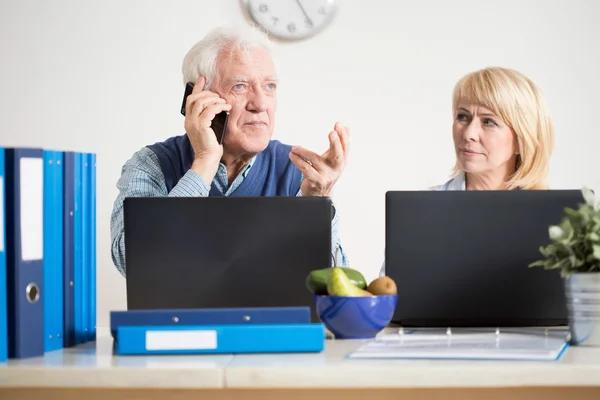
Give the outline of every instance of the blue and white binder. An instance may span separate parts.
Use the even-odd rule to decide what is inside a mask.
[[[5,251],[6,247],[6,243],[5,239],[6,235],[5,223],[6,219],[5,208],[5,164],[4,149],[0,147],[0,362],[4,362],[8,359],[7,314],[7,310],[6,259],[6,255]]]
[[[110,311],[110,322],[112,337],[116,338],[117,328],[125,326],[165,326],[222,325],[240,324],[244,325],[259,324],[305,324],[310,322],[310,307],[250,307],[248,308],[215,308],[193,309],[174,309],[142,310]]]
[[[8,358],[22,358],[40,356],[44,355],[44,279],[43,268],[44,238],[43,221],[44,204],[43,200],[44,180],[43,149],[19,148],[5,150],[6,198],[6,234],[8,331]]]
[[[240,325],[234,324],[224,325],[156,326],[121,326],[117,328],[117,335],[115,353],[122,355],[169,354],[221,354],[244,353],[280,353],[319,352],[323,350],[326,338],[324,325],[320,323],[308,323],[304,324],[264,324]]]
[[[75,152],[63,152],[63,162],[64,166],[63,171],[63,329],[64,347],[70,347],[75,346],[75,296],[74,292],[75,278],[74,274],[75,266],[75,255],[74,244],[75,228],[74,224],[75,200]]]
[[[88,283],[88,295],[89,299],[88,304],[89,308],[88,315],[88,323],[87,321],[88,330],[87,341],[96,341],[96,264],[97,260],[96,243],[96,231],[97,227],[96,222],[96,160],[97,158],[95,152],[87,154],[89,167],[88,172],[88,222],[89,220],[87,237],[88,239]]]
[[[63,210],[63,155],[61,151],[44,150],[44,278],[44,347],[46,352],[57,350],[63,348]]]

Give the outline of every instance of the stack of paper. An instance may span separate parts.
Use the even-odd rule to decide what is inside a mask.
[[[410,359],[492,359],[515,360],[558,360],[568,345],[567,334],[555,335],[512,333],[495,333],[475,333],[431,334],[425,333],[387,334],[370,341],[352,353],[347,356],[354,359],[364,358],[389,359],[397,358]]]

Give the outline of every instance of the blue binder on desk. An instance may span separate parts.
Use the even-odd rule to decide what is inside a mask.
[[[74,288],[74,265],[75,261],[74,240],[75,231],[74,222],[75,194],[75,152],[63,152],[63,162],[64,166],[63,171],[63,329],[64,347],[71,347],[75,345],[75,312],[74,305],[75,301]]]
[[[326,338],[324,325],[320,323],[305,323],[303,324],[250,324],[167,326],[121,326],[117,328],[116,353],[122,355],[169,354],[216,354],[315,352],[321,352],[324,347]]]
[[[88,153],[87,158],[89,167],[87,173],[87,209],[88,231],[86,235],[87,241],[88,253],[87,267],[88,273],[88,287],[87,292],[88,302],[87,341],[96,341],[96,246],[96,175],[96,160],[97,158],[95,153]]]
[[[304,324],[310,322],[310,307],[250,307],[248,308],[220,308],[186,309],[137,310],[119,311],[111,311],[110,316],[111,335],[116,339],[118,328],[126,326],[160,326],[167,327],[201,325],[221,325],[240,324],[244,325],[259,324]]]
[[[73,270],[74,292],[74,301],[73,305],[74,311],[74,344],[77,345],[87,342],[87,335],[85,331],[85,322],[86,318],[84,301],[85,285],[85,272],[84,267],[85,263],[84,250],[85,225],[84,200],[84,158],[82,153],[74,152],[74,159],[74,223],[73,247],[74,255]]]
[[[60,151],[44,150],[43,154],[44,158],[44,286],[45,290],[44,301],[44,347],[46,352],[63,348],[63,221],[63,153]]]
[[[8,358],[22,358],[40,356],[44,354],[44,330],[43,243],[44,239],[43,222],[43,190],[44,170],[42,149],[5,149],[6,199],[6,234],[8,334]]]
[[[76,166],[76,179],[79,174],[79,179],[76,183],[76,190],[79,189],[75,196],[79,203],[79,207],[75,206],[76,212],[75,219],[78,236],[76,234],[76,245],[80,246],[79,254],[80,258],[79,265],[75,262],[76,270],[75,275],[76,283],[75,290],[76,300],[75,307],[76,317],[75,321],[76,329],[76,345],[87,342],[89,327],[89,272],[89,195],[88,191],[89,185],[89,176],[88,172],[89,168],[87,153],[78,153],[79,160],[78,171]]]
[[[7,306],[6,263],[6,255],[5,251],[6,247],[6,243],[5,239],[6,235],[5,223],[6,219],[5,206],[5,164],[4,149],[0,147],[0,362],[5,362],[8,358],[7,315]]]

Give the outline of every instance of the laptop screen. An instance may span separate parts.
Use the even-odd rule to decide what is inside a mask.
[[[446,327],[468,327],[531,326],[562,325],[567,323],[567,312],[562,279],[558,271],[530,268],[529,264],[542,258],[538,248],[549,243],[548,228],[562,220],[565,207],[577,208],[583,200],[580,190],[548,191],[397,191],[386,193],[386,274],[396,281],[398,288],[398,302],[393,322],[405,326]]]

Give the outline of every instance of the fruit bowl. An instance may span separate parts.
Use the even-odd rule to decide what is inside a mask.
[[[315,306],[317,314],[322,322],[337,339],[348,339],[373,338],[389,324],[393,316],[397,302],[397,294],[385,295],[362,296],[358,297],[348,296],[314,295]]]
[[[367,285],[365,278],[359,271],[346,267],[334,267],[312,271],[307,277],[306,282],[307,288],[313,293],[316,312],[321,321],[336,338],[343,339],[373,338],[389,324],[394,314],[397,302],[397,285],[390,277],[382,276],[375,279]]]

